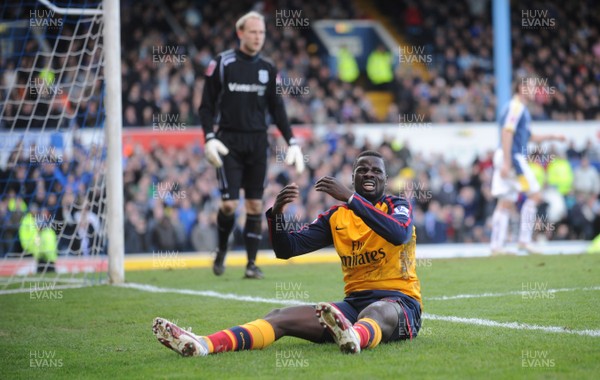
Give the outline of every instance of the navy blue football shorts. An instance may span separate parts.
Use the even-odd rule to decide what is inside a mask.
[[[343,301],[334,303],[343,313],[349,321],[353,324],[357,322],[359,314],[368,306],[375,302],[380,301],[389,302],[393,304],[398,314],[398,323],[388,342],[402,340],[412,339],[416,337],[421,327],[421,307],[419,302],[411,297],[400,292],[395,291],[377,290],[370,290],[351,293]],[[325,341],[333,341],[330,335],[326,334]]]

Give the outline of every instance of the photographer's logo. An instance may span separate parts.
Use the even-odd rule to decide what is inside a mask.
[[[275,217],[275,231],[279,232],[298,231],[307,227],[311,223],[303,222],[300,217],[300,216],[292,214],[276,214]]]
[[[309,295],[308,291],[302,289],[302,283],[298,282],[276,282],[276,299],[281,300],[301,300],[306,301],[309,299]]]
[[[547,146],[530,145],[523,148],[521,153],[528,162],[535,162],[540,164],[544,166],[552,162],[556,159],[556,154]]]
[[[549,352],[545,350],[521,350],[521,364],[522,368],[554,368],[556,364],[554,359],[549,357]]]
[[[160,199],[164,200],[169,199],[173,200],[184,199],[187,195],[185,190],[182,190],[180,184],[176,182],[170,182],[166,181],[153,184],[152,185],[153,199]]]
[[[277,350],[275,354],[275,358],[276,360],[275,364],[276,368],[293,368],[308,367],[309,363],[308,359],[304,358],[302,351],[298,350]]]
[[[161,113],[157,114],[152,114],[152,129],[155,131],[185,131],[187,127],[186,123],[182,121],[180,114],[172,114],[168,113],[164,114]]]
[[[545,96],[554,95],[556,92],[556,87],[549,84],[548,78],[530,77],[524,77],[520,79],[522,85],[521,87],[522,95],[527,96]]]
[[[35,96],[39,96],[45,98],[63,94],[63,88],[57,84],[53,73],[47,77],[38,77],[34,79],[30,82],[29,91],[30,95]]]
[[[432,199],[433,194],[429,187],[426,183],[420,181],[406,180],[403,184],[400,190],[398,196],[410,200],[414,199],[418,201],[427,201]]]
[[[30,299],[35,300],[59,300],[63,299],[63,290],[56,290],[56,283],[45,282],[43,283],[34,283],[30,285]]]
[[[305,80],[302,78],[293,78],[289,77],[285,78],[280,78],[280,76],[277,76],[276,81],[277,84],[276,88],[276,92],[278,95],[295,97],[308,96],[310,95],[310,91],[309,86],[305,85]]]
[[[186,54],[183,54],[183,48],[179,46],[167,45],[156,45],[152,47],[152,62],[155,64],[164,64],[181,65],[187,62],[188,58]]]
[[[49,29],[57,29],[63,26],[63,17],[57,17],[54,11],[46,9],[37,9],[35,10],[29,10],[29,24],[30,28]]]
[[[59,368],[63,367],[63,358],[56,358],[56,351],[52,350],[36,350],[29,352],[29,358],[30,368]]]
[[[399,114],[399,127],[402,129],[423,129],[427,128],[428,129],[432,128],[432,123],[428,121],[426,115],[422,114],[410,113]]]
[[[30,146],[29,151],[29,162],[33,164],[56,163],[63,163],[63,157],[62,153],[52,146],[37,145],[35,146]]]
[[[177,251],[156,251],[152,253],[152,258],[153,268],[160,269],[170,269],[185,268],[187,265],[184,259],[180,257],[180,253]]]
[[[548,290],[548,282],[522,282],[522,300],[526,300],[555,299],[555,292]]]
[[[433,63],[433,58],[432,54],[426,53],[426,46],[398,46],[399,64],[413,64],[418,63],[427,65]]]
[[[289,147],[288,147],[277,145],[275,148],[275,160],[276,164],[282,165],[285,164],[285,158],[286,158]],[[308,154],[304,154],[303,156],[303,160],[305,164],[309,162],[309,158]]]
[[[521,25],[523,29],[551,29],[556,27],[556,21],[554,17],[550,17],[548,10],[529,9],[527,10],[521,10]]]
[[[278,28],[288,28],[305,29],[310,27],[310,23],[308,18],[302,16],[302,10],[277,9],[275,12],[275,26]]]

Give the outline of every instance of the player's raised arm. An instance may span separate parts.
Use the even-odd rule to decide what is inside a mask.
[[[404,244],[411,240],[413,229],[412,212],[412,208],[406,199],[395,197],[385,197],[385,201],[388,205],[388,214],[377,208],[376,208],[369,202],[358,194],[354,194],[347,206],[368,225],[371,229],[391,243],[397,245]]]
[[[277,196],[273,207],[266,212],[269,230],[269,234],[276,257],[284,259],[308,253],[333,244],[333,241],[329,225],[330,212],[322,214],[314,221],[310,224],[301,228],[294,223],[287,220],[283,213],[285,205],[294,201],[299,195],[298,187],[294,182],[282,189]]]

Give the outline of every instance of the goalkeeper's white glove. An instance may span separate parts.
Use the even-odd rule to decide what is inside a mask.
[[[226,155],[229,153],[229,149],[219,140],[215,138],[213,133],[209,133],[207,136],[207,140],[205,144],[205,155],[207,160],[212,166],[216,168],[220,168],[223,164],[222,160],[220,155]]]
[[[297,173],[301,173],[304,171],[305,167],[304,157],[301,150],[300,146],[296,142],[295,138],[292,138],[289,143],[289,146],[286,155],[285,160],[286,164],[291,165],[295,165]]]

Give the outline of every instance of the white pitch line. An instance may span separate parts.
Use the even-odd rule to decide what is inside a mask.
[[[467,318],[452,316],[441,316],[427,313],[423,313],[423,318],[426,319],[469,324],[492,327],[498,327],[519,330],[535,330],[556,333],[563,333],[595,337],[600,337],[600,330],[593,330],[589,329],[581,330],[567,330],[562,327],[552,326],[543,326],[514,322],[499,322],[477,318]],[[288,300],[272,299],[259,297],[238,295],[231,293],[220,293],[213,291],[204,291],[184,289],[162,288],[150,285],[130,283],[117,286],[155,293],[171,293],[200,296],[231,300],[273,304],[298,305],[309,305],[315,303],[310,303],[293,300]]]
[[[492,293],[470,294],[461,294],[452,296],[448,296],[426,297],[425,300],[428,301],[440,301],[447,300],[464,299],[475,298],[494,297],[498,297],[516,295],[529,295],[533,292],[540,292],[555,293],[559,292],[582,291],[587,291],[600,290],[600,286],[591,286],[593,287],[569,288],[545,289],[533,289],[529,291],[515,291],[499,293]]]
[[[185,289],[163,288],[150,285],[133,283],[124,283],[126,284],[116,285],[120,287],[135,289],[155,293],[173,293],[208,297],[231,300],[262,303],[284,305],[308,305],[309,303],[293,300],[283,299],[273,299],[250,296],[246,296],[229,293],[220,293],[213,291],[206,291]]]
[[[24,288],[14,289],[0,290],[0,295],[16,294],[34,292],[45,291],[62,290],[67,289],[82,288],[82,285],[58,285],[54,286],[42,285],[42,287],[36,288]]]
[[[425,313],[423,313],[423,318],[427,319],[469,324],[491,327],[500,327],[518,330],[537,330],[547,332],[572,334],[585,336],[600,337],[600,330],[593,330],[589,329],[581,330],[569,330],[562,327],[552,326],[543,326],[531,324],[514,322],[499,322],[477,318],[468,318],[452,316],[442,316]]]

